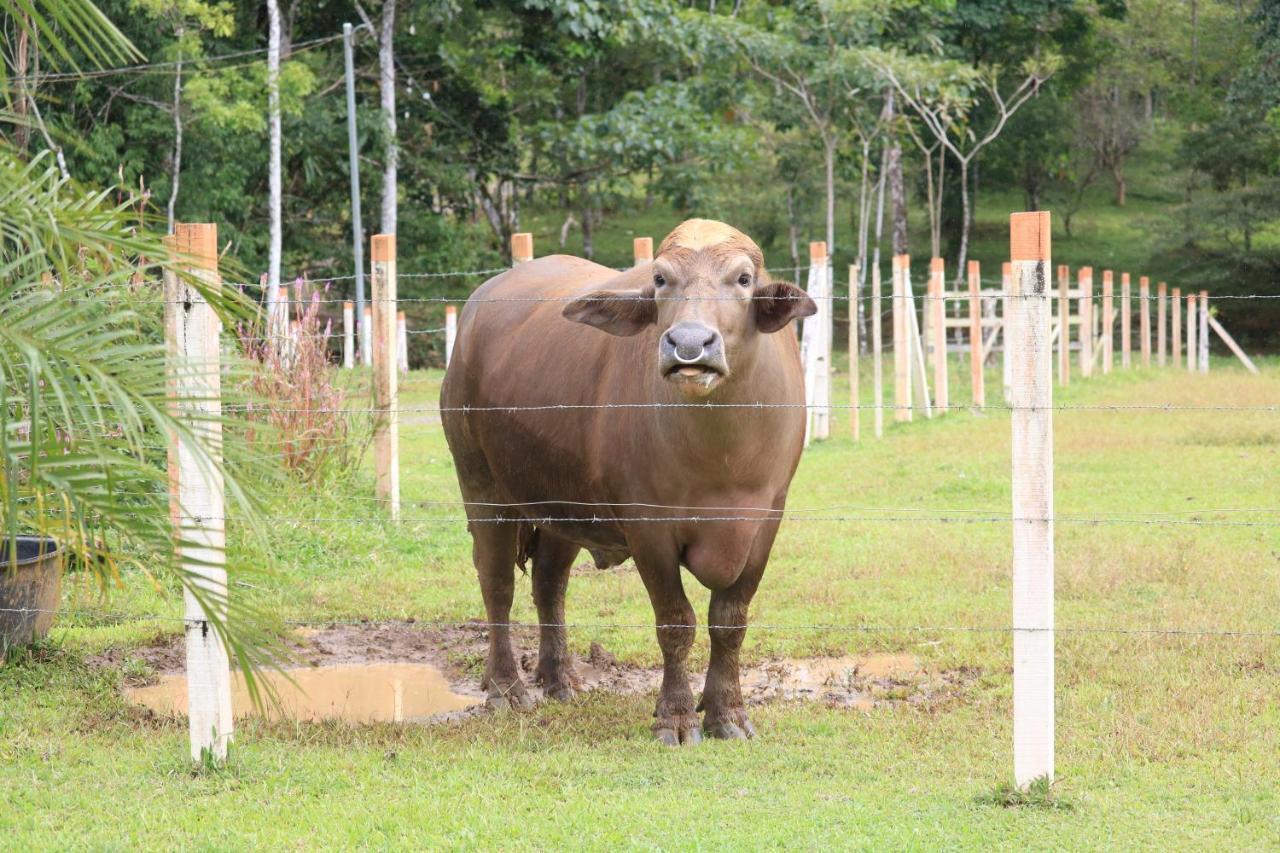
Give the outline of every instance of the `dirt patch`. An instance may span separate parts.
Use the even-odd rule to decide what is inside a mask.
[[[487,650],[487,631],[481,623],[444,628],[418,626],[410,621],[335,625],[297,630],[291,644],[297,662],[307,669],[295,671],[295,681],[310,683],[313,702],[302,702],[292,718],[316,719],[334,716],[360,720],[382,719],[420,721],[469,715],[476,699],[483,697],[480,682]],[[893,705],[923,705],[959,695],[978,677],[976,669],[934,670],[907,653],[871,653],[834,657],[776,659],[742,668],[742,690],[747,703],[810,701],[833,707],[866,710]],[[173,637],[149,647],[108,651],[89,660],[94,665],[124,670],[126,684],[134,688],[150,685],[185,694],[185,685],[179,683],[184,663],[182,637]],[[622,694],[655,693],[661,683],[661,670],[623,664],[598,643],[592,643],[589,654],[576,662],[583,689]],[[537,659],[536,630],[514,632],[513,649],[531,687]],[[404,709],[407,686],[430,685],[429,698],[423,693],[414,713]],[[695,673],[690,680],[695,695],[702,690],[703,673]],[[431,701],[462,703],[432,709]],[[395,669],[410,665],[424,668],[422,672]],[[358,708],[358,713],[344,714],[342,708]],[[167,699],[171,712],[182,710]],[[365,702],[365,694],[378,696]]]

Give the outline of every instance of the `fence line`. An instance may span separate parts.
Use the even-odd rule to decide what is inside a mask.
[[[1059,302],[1064,308],[1055,327],[1050,319],[1048,214],[1017,214],[1011,221],[1011,263],[997,290],[984,290],[978,265],[969,268],[968,291],[948,291],[939,260],[931,261],[929,290],[921,296],[919,323],[909,256],[895,256],[890,311],[882,311],[878,289],[870,298],[877,333],[886,314],[894,315],[894,351],[899,381],[893,402],[834,404],[826,395],[806,396],[806,403],[629,403],[400,407],[396,360],[407,334],[446,334],[446,350],[452,350],[455,313],[448,313],[445,328],[397,329],[397,310],[403,303],[438,304],[632,302],[635,295],[397,297],[397,277],[426,279],[490,275],[508,268],[397,274],[394,236],[377,234],[372,241],[371,346],[361,346],[360,359],[374,368],[372,408],[257,408],[267,414],[374,414],[376,489],[372,501],[387,512],[368,516],[271,517],[278,524],[632,524],[695,524],[780,521],[863,523],[1008,524],[1013,537],[1014,607],[1010,626],[738,625],[710,625],[714,629],[869,631],[977,631],[1011,633],[1014,650],[1014,771],[1020,786],[1053,770],[1053,631],[1184,636],[1280,637],[1280,631],[1105,627],[1055,628],[1052,597],[1054,524],[1280,528],[1280,519],[1200,517],[1214,510],[1096,516],[1055,513],[1052,481],[1052,416],[1055,411],[1280,412],[1278,405],[1060,404],[1052,403],[1052,335],[1058,335],[1059,358],[1065,359],[1071,332],[1070,299],[1080,299],[1079,326],[1082,376],[1089,376],[1093,362],[1083,363],[1095,340],[1108,372],[1115,321],[1111,271],[1105,271],[1100,328],[1094,329],[1092,273],[1072,292],[1065,269],[1060,275]],[[416,506],[451,505],[488,510],[471,514],[401,516],[398,476],[399,417],[404,414],[639,409],[799,409],[809,412],[892,410],[908,421],[917,409],[926,417],[957,410],[1011,412],[1014,511],[825,507],[784,509],[543,500],[519,503],[423,501]],[[183,621],[187,631],[192,755],[222,757],[231,734],[227,655],[204,612],[189,606],[185,617],[125,616]],[[815,325],[810,356],[829,358],[833,304],[849,301],[853,321],[863,294],[834,294],[825,245],[803,269],[811,272],[811,297],[820,303],[821,331]],[[204,502],[190,492],[184,475],[172,481],[175,538],[186,541],[188,531],[223,533],[228,519],[220,502]],[[1212,299],[1280,299],[1280,294],[1187,295],[1188,368],[1207,372]],[[947,399],[947,328],[969,326],[976,405],[954,404]],[[1004,354],[1006,397],[1004,404],[985,405],[981,367],[999,336]],[[216,595],[226,596],[223,542],[202,566],[186,561]],[[1149,363],[1149,300],[1160,299],[1159,322],[1163,329],[1165,289],[1153,296],[1144,277],[1139,291],[1143,361]],[[512,237],[512,258],[517,265],[534,259],[532,236],[523,232]],[[344,304],[349,300],[315,294],[276,302],[288,314],[288,305]],[[536,507],[607,507],[615,512],[520,513],[503,511]],[[194,405],[214,411],[255,411],[253,404],[221,405],[216,386],[211,400],[201,397]],[[144,302],[189,310],[193,299],[166,287],[161,299]],[[438,620],[421,624],[534,628],[533,624]],[[739,296],[662,296],[663,300],[686,302],[742,301]],[[969,323],[947,317],[947,303],[969,301]],[[1128,273],[1122,274],[1121,314],[1129,320],[1131,297]],[[1132,322],[1122,322],[1122,363],[1129,364]],[[565,628],[635,627],[653,630],[655,625],[564,623]],[[652,244],[635,241],[636,263],[652,255]],[[353,317],[347,317],[343,332],[323,335],[343,338],[349,351]],[[1268,514],[1280,509],[1254,508],[1218,512]],[[283,624],[335,624],[338,620],[295,622]],[[932,364],[933,399],[926,364]],[[216,324],[210,340],[217,351]],[[629,517],[619,509],[642,511]]]
[[[773,623],[717,624],[692,625],[703,630],[757,630],[771,632],[928,633],[1010,634],[1014,632],[1052,630],[1063,634],[1199,637],[1224,638],[1280,638],[1280,630],[1253,630],[1201,628],[1081,626],[1058,626],[1048,629],[993,625],[952,626],[948,625],[891,625],[840,623],[806,623],[784,624]],[[356,618],[280,619],[279,625],[311,628],[342,625],[408,624],[437,628],[504,628],[518,630],[533,630],[545,627],[580,630],[667,630],[691,627],[676,623],[658,623],[492,622],[476,619],[447,620],[411,617],[382,619]],[[67,617],[101,621],[187,623],[184,617],[91,610],[52,610],[37,608],[0,608],[0,612],[27,614],[54,613]]]
[[[428,413],[437,414],[449,412],[478,413],[510,413],[526,411],[659,409],[676,410],[706,410],[727,409],[736,410],[815,409],[818,404],[798,403],[691,403],[619,403],[482,406],[463,405],[457,406],[399,407],[399,413]],[[1153,403],[1149,404],[1054,404],[1044,407],[990,404],[984,406],[953,404],[945,411],[1003,411],[1014,412],[1028,410],[1128,412],[1132,411],[1189,412],[1224,411],[1265,413],[1280,412],[1280,405],[1190,405]],[[382,410],[375,408],[287,408],[271,407],[268,411],[275,413],[376,414]],[[849,410],[895,409],[894,404],[832,404],[827,408]],[[252,404],[235,404],[224,407],[224,411],[253,411]]]

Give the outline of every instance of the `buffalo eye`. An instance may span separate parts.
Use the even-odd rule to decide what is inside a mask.
[[[737,282],[740,285],[745,287],[751,285],[751,278],[748,274],[744,273],[739,275]]]
[[[660,274],[655,274],[653,278],[654,283],[655,287],[661,288],[666,285],[666,280],[664,276]]]

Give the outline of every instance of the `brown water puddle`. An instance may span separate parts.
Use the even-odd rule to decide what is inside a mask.
[[[457,693],[439,670],[426,664],[400,663],[349,664],[289,670],[292,683],[279,673],[263,673],[260,677],[275,688],[280,702],[268,706],[263,713],[267,718],[309,721],[340,719],[358,723],[419,721],[469,708],[482,702],[482,697]],[[185,675],[163,675],[155,685],[127,689],[126,694],[131,700],[161,715],[185,715],[187,710],[187,688]],[[232,673],[232,706],[237,717],[255,714],[242,675]]]
[[[309,629],[296,635],[295,652],[312,667],[290,670],[297,688],[275,675],[283,706],[267,713],[273,719],[424,722],[449,719],[483,703],[479,680],[487,649],[486,631],[479,625],[444,630],[424,629],[410,623],[370,623]],[[914,655],[903,652],[872,652],[845,656],[776,659],[742,667],[742,694],[748,705],[780,701],[818,702],[830,707],[867,711],[906,705],[930,705],[961,694],[977,676],[977,670],[963,668],[942,670],[926,666]],[[186,687],[181,671],[184,661],[180,636],[153,647],[109,651],[96,659],[97,664],[117,668],[134,659],[159,674],[157,684],[126,689],[130,699],[163,715],[186,713]],[[588,653],[577,660],[575,666],[582,690],[621,694],[655,693],[661,683],[661,670],[624,664],[595,642]],[[529,630],[513,637],[514,652],[532,696],[542,697],[532,675],[537,659],[537,634]],[[234,675],[233,706],[240,717],[251,708],[242,680]],[[696,696],[702,689],[703,673],[690,675],[690,687]]]

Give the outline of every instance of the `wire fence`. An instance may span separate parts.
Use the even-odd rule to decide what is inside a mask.
[[[1088,625],[1041,628],[1004,625],[905,625],[853,624],[845,622],[780,624],[765,622],[690,625],[682,623],[600,622],[554,622],[488,621],[480,619],[436,619],[432,618],[386,619],[317,617],[309,619],[279,619],[276,624],[289,627],[318,628],[343,625],[358,626],[406,622],[422,628],[505,628],[515,630],[537,630],[544,628],[575,630],[673,630],[697,627],[710,631],[747,630],[805,633],[823,632],[865,634],[879,633],[886,634],[910,633],[931,634],[1010,634],[1014,632],[1054,632],[1067,634],[1094,635],[1249,638],[1280,638],[1280,630],[1243,630],[1212,628],[1120,627]],[[29,616],[54,613],[69,618],[111,623],[150,622],[188,624],[193,621],[186,617],[83,609],[55,610],[36,608],[0,608],[0,612]]]

